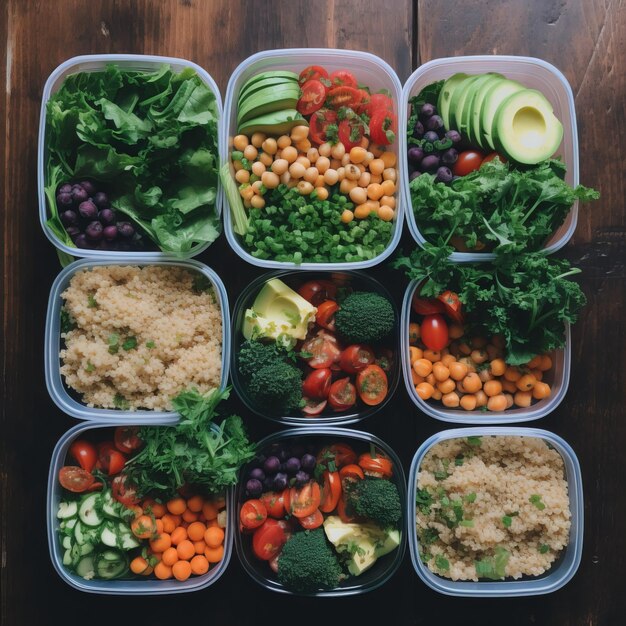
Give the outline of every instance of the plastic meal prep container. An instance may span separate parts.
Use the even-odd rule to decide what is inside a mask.
[[[102,71],[108,64],[116,64],[126,70],[151,71],[158,69],[162,64],[168,64],[175,73],[191,67],[214,95],[219,116],[217,141],[219,161],[224,158],[224,147],[221,142],[220,126],[223,122],[222,96],[216,83],[206,70],[191,61],[172,57],[131,54],[99,54],[76,56],[65,61],[50,74],[43,89],[38,140],[38,169],[37,173],[40,223],[46,236],[56,248],[72,256],[97,259],[116,257],[128,260],[135,260],[139,258],[157,259],[170,258],[189,258],[198,254],[207,248],[211,243],[201,243],[194,246],[186,253],[179,255],[169,252],[146,252],[142,251],[130,252],[82,249],[68,246],[59,240],[46,224],[49,215],[45,193],[46,180],[45,176],[47,156],[46,133],[46,110],[48,101],[61,87],[66,77],[73,74],[84,72]],[[223,192],[218,175],[217,192],[214,209],[219,218],[222,211]]]
[[[406,132],[411,98],[417,95],[429,84],[446,79],[458,72],[473,74],[496,72],[544,94],[553,106],[555,115],[563,124],[563,138],[556,155],[560,156],[567,167],[566,182],[575,188],[579,183],[579,157],[577,127],[574,98],[571,87],[564,75],[555,67],[542,59],[520,56],[481,55],[441,58],[430,61],[419,67],[408,79],[403,87],[400,125],[402,139],[405,143],[400,163],[402,192],[407,222],[411,235],[422,248],[426,242],[417,225],[412,207],[409,184]],[[564,222],[542,248],[548,253],[553,253],[565,245],[572,236],[576,228],[578,209],[578,200],[576,200]],[[494,258],[494,253],[453,252],[450,259],[459,262],[488,261]]]
[[[54,568],[62,579],[71,586],[81,591],[101,594],[122,595],[157,595],[195,591],[206,588],[215,582],[225,571],[231,558],[233,539],[233,488],[226,489],[226,500],[227,522],[224,541],[224,555],[219,563],[212,565],[206,574],[191,577],[184,581],[173,579],[159,580],[152,577],[121,579],[95,579],[87,580],[72,572],[63,565],[63,555],[64,551],[59,538],[59,520],[56,515],[63,490],[57,478],[60,470],[64,465],[70,447],[73,441],[95,430],[114,427],[120,424],[109,422],[92,422],[77,424],[64,434],[57,443],[52,454],[48,482],[46,510],[49,551]],[[158,424],[152,421],[148,422],[144,421],[141,425]]]
[[[256,558],[252,551],[250,538],[237,531],[235,538],[235,547],[244,570],[258,583],[269,590],[285,594],[324,597],[335,597],[361,594],[375,589],[388,582],[402,562],[406,545],[406,520],[403,513],[403,518],[400,522],[401,541],[398,547],[386,555],[379,558],[371,567],[359,576],[352,576],[334,589],[309,593],[295,592],[285,587],[279,582],[267,563]],[[393,480],[398,488],[401,502],[406,502],[405,477],[401,462],[393,450],[376,436],[362,431],[331,427],[313,427],[297,431],[285,430],[272,434],[258,442],[257,449],[261,454],[273,444],[291,442],[296,442],[306,445],[307,441],[327,445],[333,443],[345,443],[352,446],[358,454],[360,448],[368,449],[372,443],[390,458],[393,464]],[[235,493],[235,508],[231,517],[238,522],[240,506],[248,499],[245,493],[245,478],[252,464],[248,464],[240,470],[239,479]]]
[[[240,294],[233,308],[233,312],[230,347],[231,353],[231,364],[230,373],[233,387],[248,409],[260,416],[285,425],[305,427],[315,425],[342,426],[360,421],[379,411],[388,403],[395,391],[401,375],[401,352],[399,340],[399,322],[397,322],[388,347],[393,351],[395,356],[391,370],[387,372],[388,384],[388,393],[384,400],[376,406],[366,406],[357,399],[357,405],[350,410],[335,414],[329,405],[321,415],[308,417],[296,412],[289,415],[270,415],[259,410],[256,404],[249,396],[239,373],[238,358],[240,344],[245,341],[241,329],[246,309],[251,308],[256,296],[266,282],[273,278],[279,278],[295,290],[306,281],[318,279],[339,279],[358,289],[376,292],[386,297],[392,304],[397,320],[399,320],[399,313],[393,298],[381,283],[364,273],[352,271],[327,271],[307,272],[296,270],[285,270],[278,272],[269,272],[252,281]],[[359,410],[354,410],[360,404],[364,407]]]
[[[553,592],[567,584],[575,574],[580,564],[582,553],[584,514],[584,506],[581,471],[579,462],[571,446],[556,434],[541,429],[505,427],[490,427],[484,428],[475,427],[442,431],[430,437],[418,449],[411,463],[408,486],[408,506],[407,511],[410,555],[415,570],[424,583],[436,591],[447,595],[469,597],[505,597],[539,595]],[[442,441],[451,439],[490,435],[503,436],[518,436],[541,438],[561,455],[563,460],[570,504],[571,524],[568,544],[548,571],[537,577],[527,576],[517,580],[489,581],[455,581],[433,574],[419,557],[419,544],[416,528],[416,487],[418,474],[421,463],[428,450]]]
[[[225,151],[225,159],[230,161],[230,149],[233,137],[237,135],[237,100],[240,89],[249,78],[260,72],[280,69],[293,71],[299,73],[311,64],[320,65],[330,72],[345,69],[353,73],[359,82],[369,87],[373,93],[384,88],[390,93],[394,103],[394,111],[400,116],[402,89],[399,79],[394,71],[385,61],[374,55],[367,52],[326,48],[295,48],[293,49],[279,49],[258,52],[242,62],[232,74],[227,87],[224,110],[225,120],[221,127],[222,134],[221,143]],[[385,250],[376,257],[358,262],[326,263],[303,262],[299,265],[291,262],[258,259],[248,252],[241,241],[241,237],[234,232],[232,219],[227,197],[224,197],[224,226],[227,239],[230,245],[241,258],[254,265],[269,268],[286,268],[293,267],[306,270],[343,269],[361,269],[373,266],[381,262],[391,254],[398,244],[401,236],[404,210],[400,183],[398,183],[396,193],[396,212],[391,240]],[[389,149],[396,154],[399,163],[404,152],[401,132],[399,137]],[[399,178],[402,174],[402,168],[397,164]],[[231,174],[234,180],[234,171],[231,165]]]
[[[45,377],[49,394],[60,409],[74,417],[86,420],[141,423],[145,421],[167,423],[178,418],[178,413],[173,412],[146,410],[123,410],[87,407],[79,398],[79,394],[70,390],[64,383],[60,369],[61,365],[59,355],[61,344],[60,316],[63,303],[62,293],[67,288],[72,277],[78,271],[102,266],[121,265],[144,266],[153,265],[181,267],[202,274],[211,282],[221,310],[222,331],[221,372],[220,388],[225,388],[228,378],[228,367],[230,360],[230,317],[227,293],[221,280],[214,270],[199,262],[191,259],[178,261],[168,260],[155,261],[144,257],[136,258],[131,261],[117,257],[103,260],[80,259],[62,269],[51,287],[47,311],[45,334]]]
[[[411,302],[420,281],[412,281],[406,290],[402,308],[401,328],[402,364],[404,380],[409,397],[420,410],[433,418],[448,422],[487,425],[532,421],[544,417],[555,409],[565,397],[569,383],[571,354],[571,336],[569,323],[564,325],[565,343],[564,348],[553,351],[551,355],[553,364],[552,369],[546,372],[543,381],[550,385],[551,393],[547,398],[535,401],[529,408],[511,408],[504,411],[482,411],[478,409],[467,411],[462,408],[447,408],[441,402],[432,400],[426,401],[419,396],[412,382],[411,365],[409,358],[409,327],[412,312]]]

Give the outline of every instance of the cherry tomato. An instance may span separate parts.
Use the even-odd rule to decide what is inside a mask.
[[[325,280],[311,280],[302,284],[298,290],[299,295],[316,307],[323,302],[327,300],[335,300],[337,291],[337,287],[333,282]]]
[[[356,388],[351,382],[349,377],[345,377],[337,380],[331,384],[328,400],[333,409],[338,412],[346,410],[352,407],[356,402]]]
[[[240,510],[240,521],[243,527],[247,529],[252,529],[260,527],[265,521],[268,515],[267,509],[262,501],[258,499],[251,499],[244,502]]]
[[[366,109],[371,102],[371,94],[364,89],[358,89],[360,99],[356,107],[356,111],[360,113],[364,113]]]
[[[341,351],[337,345],[336,340],[331,339],[325,335],[318,335],[304,342],[302,348],[302,352],[309,353],[313,356],[306,359],[309,366],[315,368],[327,368],[333,363],[339,361]]]
[[[342,370],[347,373],[354,374],[363,369],[368,365],[373,363],[375,360],[374,352],[368,347],[360,344],[354,344],[347,347],[342,351],[339,362]]]
[[[384,400],[388,393],[388,383],[387,376],[384,370],[377,365],[369,365],[359,372],[357,376],[356,384],[359,396],[364,403],[371,406],[378,405]]]
[[[127,457],[118,450],[112,442],[105,442],[98,445],[98,462],[101,470],[111,476],[120,473],[124,467]]]
[[[493,153],[490,153],[482,160],[481,165],[485,163],[489,162],[497,158],[503,163],[504,163],[508,162],[506,158],[500,154],[496,152],[491,152]]]
[[[313,513],[305,517],[299,519],[300,525],[305,529],[309,530],[317,528],[323,525],[324,519],[323,515],[319,509],[316,509]]]
[[[344,144],[346,151],[350,151],[353,147],[360,146],[366,134],[366,128],[363,122],[360,118],[354,118],[341,121],[338,128],[338,139]]]
[[[92,443],[85,440],[75,440],[70,447],[69,452],[70,456],[78,462],[81,468],[89,472],[93,470],[96,464],[97,458],[97,452],[96,448]]]
[[[326,94],[326,89],[322,83],[318,80],[309,80],[301,86],[302,94],[296,106],[297,110],[303,115],[309,116],[323,106]]]
[[[363,106],[362,111],[364,113],[371,119],[376,111],[380,109],[387,110],[393,112],[393,100],[388,95],[380,93],[375,94],[371,94],[368,102]]]
[[[252,541],[253,552],[258,559],[269,561],[279,553],[286,541],[286,535],[284,530],[275,519],[268,518],[260,527],[255,530]]]
[[[456,162],[452,166],[452,171],[455,176],[464,176],[474,171],[479,169],[484,157],[484,153],[474,150],[467,150],[459,154]]]
[[[382,145],[388,145],[393,143],[397,135],[397,116],[391,111],[384,109],[377,109],[374,113],[370,120],[369,127],[370,135],[370,139],[377,144]]]
[[[321,494],[320,510],[325,513],[331,513],[336,507],[342,491],[340,475],[338,471],[331,472],[327,470],[323,472],[323,484]]]
[[[325,142],[328,138],[326,133],[328,128],[331,124],[336,124],[337,120],[337,113],[331,109],[325,108],[321,108],[311,115],[309,122],[309,138],[312,143],[319,145]]]
[[[424,298],[414,295],[412,301],[412,308],[414,312],[420,315],[430,315],[443,312],[445,310],[442,302],[435,298]]]
[[[290,487],[286,487],[282,493],[282,500],[286,515],[292,515],[291,506],[291,501],[290,497],[291,489]]]
[[[436,351],[442,350],[447,345],[449,337],[448,327],[446,322],[442,315],[438,314],[425,316],[420,327],[422,341],[428,349]]]
[[[364,475],[363,471],[359,465],[352,463],[344,466],[340,469],[339,474],[342,481],[347,480],[355,480],[364,479]]]
[[[137,433],[139,432],[139,427],[133,426],[119,426],[115,428],[114,437],[114,442],[117,449],[122,452],[128,454],[140,448],[143,444]]]
[[[327,400],[323,400],[319,401],[314,399],[304,397],[305,404],[301,409],[304,414],[308,416],[315,416],[321,414],[325,408],[327,404]]]
[[[331,73],[329,79],[333,86],[347,86],[357,88],[358,84],[356,79],[353,74],[346,70],[339,70]]]
[[[464,317],[462,311],[462,305],[457,294],[453,291],[447,290],[438,296],[438,300],[444,304],[445,314],[455,322],[461,325],[464,323]]]
[[[332,371],[328,368],[321,368],[313,371],[308,374],[303,383],[303,395],[307,397],[307,398],[319,400],[328,398],[332,380]]]
[[[290,493],[290,505],[293,515],[298,518],[302,518],[312,514],[319,507],[321,499],[321,490],[319,484],[314,481],[310,481],[301,488],[292,487]]]
[[[122,504],[127,507],[131,507],[139,502],[139,498],[137,496],[137,490],[128,480],[127,476],[125,474],[121,474],[113,478],[111,485],[112,494],[113,498]]]
[[[272,492],[266,492],[262,494],[260,500],[264,505],[268,516],[277,519],[281,519],[285,514],[285,508],[283,494],[284,492]]]
[[[358,464],[363,470],[365,474],[379,478],[390,478],[393,474],[393,464],[388,458],[378,453],[374,455],[369,452],[360,455],[359,457]]]
[[[339,86],[329,89],[327,96],[327,105],[338,110],[341,107],[348,107],[354,109],[357,107],[361,100],[361,95],[358,89],[348,86]]]
[[[58,477],[61,486],[69,491],[80,493],[89,489],[94,482],[95,478],[91,473],[81,467],[75,466],[65,466],[60,469]]]
[[[316,65],[312,65],[307,67],[300,73],[298,81],[301,86],[307,82],[311,80],[321,80],[319,78],[328,79],[329,75],[327,71],[323,67]]]
[[[317,307],[316,322],[321,327],[331,331],[335,331],[335,314],[339,309],[339,305],[333,300],[326,300]]]
[[[340,443],[336,443],[323,447],[318,454],[317,458],[317,462],[328,467],[330,462],[334,464],[336,468],[341,468],[346,465],[354,464],[357,460],[357,456],[355,452],[348,444]]]

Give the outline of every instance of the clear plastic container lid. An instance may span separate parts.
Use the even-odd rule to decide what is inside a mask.
[[[173,71],[180,72],[187,68],[193,69],[201,80],[214,94],[219,117],[217,143],[220,163],[226,157],[220,127],[223,123],[222,96],[216,83],[209,73],[198,65],[188,60],[178,58],[152,55],[124,54],[99,54],[97,55],[83,55],[70,58],[57,67],[49,76],[43,89],[38,140],[38,160],[37,173],[40,222],[45,235],[58,250],[75,257],[98,259],[115,257],[127,260],[146,259],[151,260],[189,258],[198,254],[207,248],[211,243],[196,244],[186,253],[179,255],[168,252],[130,252],[82,249],[68,246],[59,240],[46,224],[49,216],[45,193],[47,152],[46,145],[46,110],[48,101],[61,87],[66,77],[75,73],[101,71],[109,64],[113,63],[127,70],[152,71],[167,63]],[[217,192],[214,209],[219,218],[222,211],[223,199],[223,191],[218,175]]]
[[[374,590],[389,581],[402,562],[406,546],[406,521],[403,516],[400,525],[401,540],[399,546],[391,552],[377,559],[370,569],[355,577],[351,576],[334,589],[305,593],[295,592],[282,585],[270,568],[267,562],[257,559],[253,553],[250,540],[251,536],[237,531],[235,538],[235,547],[244,570],[258,583],[269,590],[290,595],[303,595],[319,597],[333,597],[355,595]],[[405,477],[401,462],[393,450],[384,442],[374,435],[362,431],[331,427],[313,427],[300,430],[286,430],[275,433],[258,442],[257,449],[260,455],[274,444],[298,443],[306,445],[307,442],[328,445],[334,443],[345,443],[352,446],[356,452],[369,450],[369,445],[373,444],[387,455],[393,464],[393,480],[398,488],[401,502],[406,502],[406,492]],[[241,468],[235,494],[235,508],[232,519],[238,520],[240,506],[248,499],[245,494],[245,479],[253,464],[253,462]]]
[[[169,260],[153,261],[143,256],[130,260],[116,256],[112,259],[102,260],[82,259],[74,262],[63,269],[56,278],[51,288],[46,317],[44,363],[47,389],[54,402],[61,410],[74,417],[87,420],[111,421],[140,423],[144,421],[168,423],[180,416],[177,412],[142,410],[131,411],[88,407],[80,399],[79,395],[70,391],[64,382],[61,374],[59,354],[61,347],[61,311],[63,304],[62,292],[67,288],[72,277],[78,271],[104,266],[118,265],[151,266],[155,265],[185,268],[192,272],[199,272],[209,280],[212,286],[221,310],[222,334],[221,367],[220,389],[225,388],[228,380],[228,369],[230,361],[230,319],[228,299],[224,285],[214,270],[195,260]]]
[[[394,103],[394,110],[401,116],[401,106],[402,88],[396,73],[385,61],[370,53],[359,51],[324,48],[295,48],[263,51],[256,53],[242,62],[232,74],[227,87],[224,110],[225,121],[221,128],[222,132],[221,144],[225,150],[224,163],[229,157],[232,139],[236,134],[237,98],[242,85],[252,76],[263,71],[282,69],[299,73],[310,64],[320,65],[330,72],[345,69],[353,73],[360,83],[369,86],[373,93],[384,88],[390,93]],[[224,198],[224,227],[228,242],[238,255],[246,261],[256,266],[268,268],[294,268],[306,270],[362,269],[378,264],[388,257],[398,245],[402,232],[403,213],[404,209],[400,184],[398,182],[396,194],[396,212],[391,240],[384,251],[372,259],[355,262],[333,263],[322,263],[304,262],[299,265],[294,263],[255,258],[245,247],[240,236],[234,232],[232,219],[227,197]],[[402,138],[389,147],[402,162]],[[234,180],[234,171],[231,165],[231,174]],[[402,171],[397,164],[400,177]]]
[[[426,401],[419,396],[412,381],[412,370],[409,355],[409,327],[412,313],[411,304],[413,296],[419,285],[419,281],[412,281],[407,288],[402,307],[401,330],[401,353],[404,381],[409,396],[419,410],[436,419],[447,422],[470,424],[490,425],[532,421],[544,417],[557,408],[566,395],[570,377],[571,345],[570,324],[564,326],[565,344],[564,348],[553,351],[551,355],[553,365],[549,371],[545,372],[543,381],[550,385],[551,393],[547,398],[536,401],[527,408],[511,408],[504,411],[467,411],[462,408],[447,408],[439,401],[432,400]]]
[[[406,132],[411,98],[417,95],[429,84],[446,79],[458,72],[470,74],[497,72],[530,88],[540,90],[553,106],[555,115],[563,124],[563,138],[559,149],[556,154],[561,157],[567,167],[566,182],[573,187],[579,185],[579,151],[574,98],[571,87],[563,74],[556,67],[538,58],[519,56],[482,55],[441,58],[433,60],[419,67],[407,80],[403,87],[400,123],[401,157],[400,162],[402,193],[408,227],[412,236],[422,248],[426,242],[416,222],[411,202],[408,169]],[[578,209],[578,200],[576,200],[564,222],[542,248],[548,253],[553,253],[563,247],[572,236],[576,228]],[[489,261],[494,258],[494,253],[453,252],[450,259],[457,262]]]
[[[576,572],[580,564],[582,553],[584,517],[584,506],[581,471],[579,462],[573,449],[560,437],[548,431],[537,429],[516,427],[473,427],[442,431],[430,437],[418,449],[411,463],[408,486],[408,503],[407,512],[410,554],[412,563],[418,575],[424,583],[434,590],[447,595],[469,597],[508,597],[538,595],[550,593],[559,589],[569,582]],[[419,543],[416,527],[416,488],[419,469],[423,458],[430,448],[444,440],[492,435],[534,437],[543,439],[559,453],[563,459],[568,491],[571,516],[571,524],[568,544],[548,571],[538,577],[525,577],[516,580],[490,581],[453,581],[431,572],[421,559],[419,553]]]
[[[226,489],[226,509],[228,515],[224,541],[224,555],[219,563],[212,565],[206,574],[191,577],[184,581],[179,581],[175,579],[159,580],[152,577],[108,580],[95,578],[88,580],[72,572],[63,565],[64,548],[59,537],[59,525],[61,521],[57,516],[58,507],[62,497],[63,489],[57,479],[60,469],[64,466],[69,449],[73,441],[94,430],[115,427],[120,423],[91,421],[74,426],[61,437],[53,450],[49,472],[46,507],[47,532],[50,555],[55,570],[66,583],[80,591],[100,594],[117,595],[158,595],[189,592],[204,589],[216,582],[226,569],[231,559],[235,525],[233,519],[234,489]],[[156,422],[144,421],[141,425],[156,424]],[[95,415],[92,420],[98,419]]]
[[[400,323],[396,323],[388,343],[382,342],[380,348],[387,347],[392,351],[394,356],[390,369],[387,373],[388,385],[388,394],[379,405],[368,406],[357,399],[357,404],[351,410],[335,413],[329,405],[319,416],[306,417],[298,411],[288,415],[270,415],[260,410],[248,393],[239,371],[239,348],[244,339],[242,327],[246,309],[251,308],[257,295],[264,284],[272,278],[279,278],[295,290],[306,281],[320,279],[339,281],[358,290],[372,291],[382,295],[392,304],[397,321],[399,316],[394,299],[383,285],[367,274],[355,271],[315,272],[306,272],[297,270],[276,272],[270,272],[260,276],[251,282],[240,294],[233,308],[233,312],[230,348],[231,352],[231,378],[234,389],[249,410],[260,416],[285,425],[296,426],[341,426],[358,422],[376,413],[388,404],[396,389],[401,375],[401,365],[400,361],[402,353],[399,342]],[[342,377],[350,375],[344,373]]]

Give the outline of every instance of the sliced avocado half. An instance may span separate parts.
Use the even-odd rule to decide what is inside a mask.
[[[461,115],[466,101],[470,93],[470,88],[482,75],[471,75],[458,86],[453,95],[449,115],[451,128],[460,132],[461,128]]]
[[[466,97],[463,102],[463,107],[458,118],[460,121],[459,131],[468,138],[470,139],[472,115],[472,109],[474,105],[477,94],[481,88],[483,86],[491,80],[493,76],[492,74],[485,74],[480,76],[468,86],[468,92]]]
[[[481,112],[481,125],[482,141],[479,143],[486,148],[487,146],[493,150],[496,149],[493,142],[492,135],[493,120],[501,103],[513,94],[525,89],[524,86],[517,82],[509,79],[505,79],[493,85],[485,94]]]
[[[300,97],[301,92],[299,87],[287,86],[283,85],[275,88],[269,87],[252,94],[243,102],[238,110],[237,122],[240,124],[250,119],[278,110],[295,108]]]
[[[309,126],[306,120],[296,109],[284,109],[279,111],[275,111],[247,120],[238,126],[238,133],[248,135],[258,132],[275,135],[279,135],[289,133],[294,126],[301,125]]]
[[[489,73],[489,80],[483,82],[479,87],[473,99],[472,106],[470,114],[471,118],[469,121],[469,137],[471,142],[483,148],[487,147],[483,143],[483,138],[481,132],[481,113],[485,98],[490,89],[500,81],[506,80],[503,75],[496,73]]]
[[[286,70],[274,70],[270,71],[266,71],[255,75],[248,79],[243,85],[240,90],[240,93],[245,90],[250,86],[259,81],[271,78],[281,78],[287,80],[294,80],[297,82],[299,77],[296,73]]]
[[[238,105],[240,105],[252,94],[268,87],[278,87],[283,85],[298,86],[298,81],[295,79],[280,77],[270,77],[255,82],[239,91]]]
[[[442,118],[446,129],[450,129],[450,119],[449,117],[452,98],[457,88],[468,76],[466,73],[456,73],[445,81],[440,92],[437,104],[437,107],[439,114]]]

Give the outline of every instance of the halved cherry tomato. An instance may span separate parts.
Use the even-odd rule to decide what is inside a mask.
[[[267,515],[273,518],[280,519],[285,516],[285,508],[283,496],[283,492],[275,492],[266,492],[262,494],[260,500],[264,505],[267,512]]]
[[[443,312],[445,310],[442,302],[435,298],[424,298],[414,295],[412,301],[412,310],[419,315],[430,315]]]
[[[286,487],[282,493],[282,500],[286,515],[292,515],[291,506],[291,501],[290,497],[291,489],[290,487]]]
[[[356,463],[357,457],[356,453],[349,444],[340,443],[336,443],[323,447],[318,454],[317,458],[317,462],[324,465],[332,471],[334,471],[348,465]],[[333,468],[328,465],[332,462],[335,467]]]
[[[71,492],[80,493],[89,489],[95,480],[94,476],[92,474],[81,467],[75,466],[65,466],[60,469],[58,477],[61,486]]]
[[[457,176],[464,176],[474,171],[479,169],[483,161],[484,157],[484,153],[474,150],[468,150],[460,153],[456,162],[453,164],[452,169],[453,174]]]
[[[337,345],[336,341],[324,335],[318,335],[306,341],[302,346],[302,352],[313,354],[306,359],[308,366],[315,368],[327,368],[333,363],[339,360],[341,351]]]
[[[421,337],[422,341],[427,348],[434,351],[438,351],[443,349],[447,345],[449,337],[448,326],[443,316],[439,314],[425,316],[420,327]]]
[[[94,492],[92,491],[97,491],[104,488],[104,483],[100,482],[95,482],[85,491]]]
[[[354,109],[356,109],[361,100],[361,95],[358,89],[348,86],[338,86],[332,88],[328,91],[326,103],[329,106],[336,109],[343,107],[348,107]]]
[[[326,300],[317,307],[316,322],[321,327],[331,331],[335,331],[335,313],[339,310],[339,306],[335,300]]]
[[[307,67],[300,73],[298,82],[301,86],[310,80],[321,80],[319,78],[328,79],[329,75],[325,68],[318,65],[312,65]]]
[[[327,404],[327,400],[323,400],[319,401],[314,399],[304,397],[305,404],[301,409],[304,414],[308,416],[315,416],[321,414],[325,408]]]
[[[393,112],[393,100],[388,95],[380,93],[370,94],[369,102],[362,108],[362,112],[366,114],[371,119],[376,111],[381,109]]]
[[[341,468],[339,472],[340,477],[342,480],[353,480],[364,479],[364,475],[363,471],[359,465],[352,463]]]
[[[260,559],[269,561],[279,553],[287,539],[285,531],[276,520],[269,518],[259,527],[255,531],[252,540],[253,551],[256,557]]]
[[[252,529],[260,527],[264,523],[268,516],[268,512],[263,502],[258,499],[251,499],[244,502],[240,510],[240,521],[244,528],[248,529]]]
[[[309,120],[309,138],[313,144],[319,145],[328,140],[327,131],[328,127],[332,124],[336,124],[337,120],[337,113],[329,108],[321,108],[312,115]]]
[[[356,111],[361,114],[365,112],[366,109],[371,102],[371,94],[367,90],[363,89],[358,89],[360,99],[356,107]]]
[[[302,94],[296,105],[297,110],[303,115],[309,116],[323,106],[326,94],[326,87],[318,80],[309,80],[301,86]]]
[[[137,496],[137,488],[129,482],[127,476],[124,474],[120,474],[112,480],[111,487],[113,498],[125,506],[130,508],[131,507],[139,502],[139,498]]]
[[[324,519],[322,512],[317,508],[313,513],[305,517],[299,519],[300,525],[305,529],[309,530],[317,528],[323,525]]]
[[[462,311],[462,304],[457,294],[453,291],[447,290],[438,296],[438,300],[444,304],[445,314],[457,323],[462,325],[464,322],[464,317]]]
[[[507,163],[507,159],[503,156],[497,152],[493,152],[489,154],[482,160],[481,165],[485,163],[489,162],[497,158],[503,163]]]
[[[342,370],[347,373],[354,374],[363,369],[368,365],[373,363],[375,360],[374,352],[367,346],[359,344],[354,344],[347,347],[342,351],[339,362]]]
[[[329,79],[333,86],[347,86],[357,88],[358,84],[356,79],[353,74],[346,70],[338,70],[331,73]]]
[[[361,145],[366,134],[366,128],[363,122],[360,118],[356,117],[351,119],[346,119],[340,122],[338,129],[338,139],[344,144],[346,151]]]
[[[313,513],[319,507],[321,499],[321,490],[319,484],[314,481],[310,481],[301,488],[292,487],[290,494],[290,504],[293,515],[298,518],[303,518]]]
[[[332,383],[329,393],[328,400],[335,411],[343,411],[348,409],[356,404],[356,388],[351,382],[349,377],[339,379]]]
[[[312,280],[306,282],[299,287],[298,294],[314,306],[316,306],[327,300],[335,300],[337,291],[337,287],[333,282],[325,280]]]
[[[97,451],[95,446],[89,441],[77,439],[71,444],[69,451],[70,456],[78,462],[81,468],[89,472],[93,470],[96,464],[97,458]]]
[[[120,473],[124,467],[126,460],[126,456],[116,448],[112,442],[104,442],[98,445],[98,463],[101,470],[111,476]]]
[[[321,368],[313,371],[308,374],[303,383],[303,395],[307,397],[307,398],[319,400],[328,398],[332,380],[332,371],[328,368]]]
[[[392,111],[385,109],[377,109],[373,114],[369,123],[369,134],[372,141],[380,145],[389,145],[394,142],[398,132],[397,125],[397,116]]]
[[[135,426],[119,426],[115,428],[114,437],[114,442],[117,449],[122,452],[128,454],[140,448],[143,444],[138,435],[139,427]]]
[[[374,455],[370,452],[360,454],[358,464],[363,470],[365,474],[379,478],[390,478],[393,474],[393,464],[388,458],[379,453]]]
[[[385,398],[388,392],[388,383],[387,376],[384,370],[377,365],[369,365],[357,374],[356,385],[359,396],[364,403],[368,405],[373,406],[380,404]]]
[[[340,475],[338,471],[329,472],[327,469],[323,474],[324,483],[322,487],[321,496],[320,510],[325,513],[331,513],[336,507],[342,491]]]

